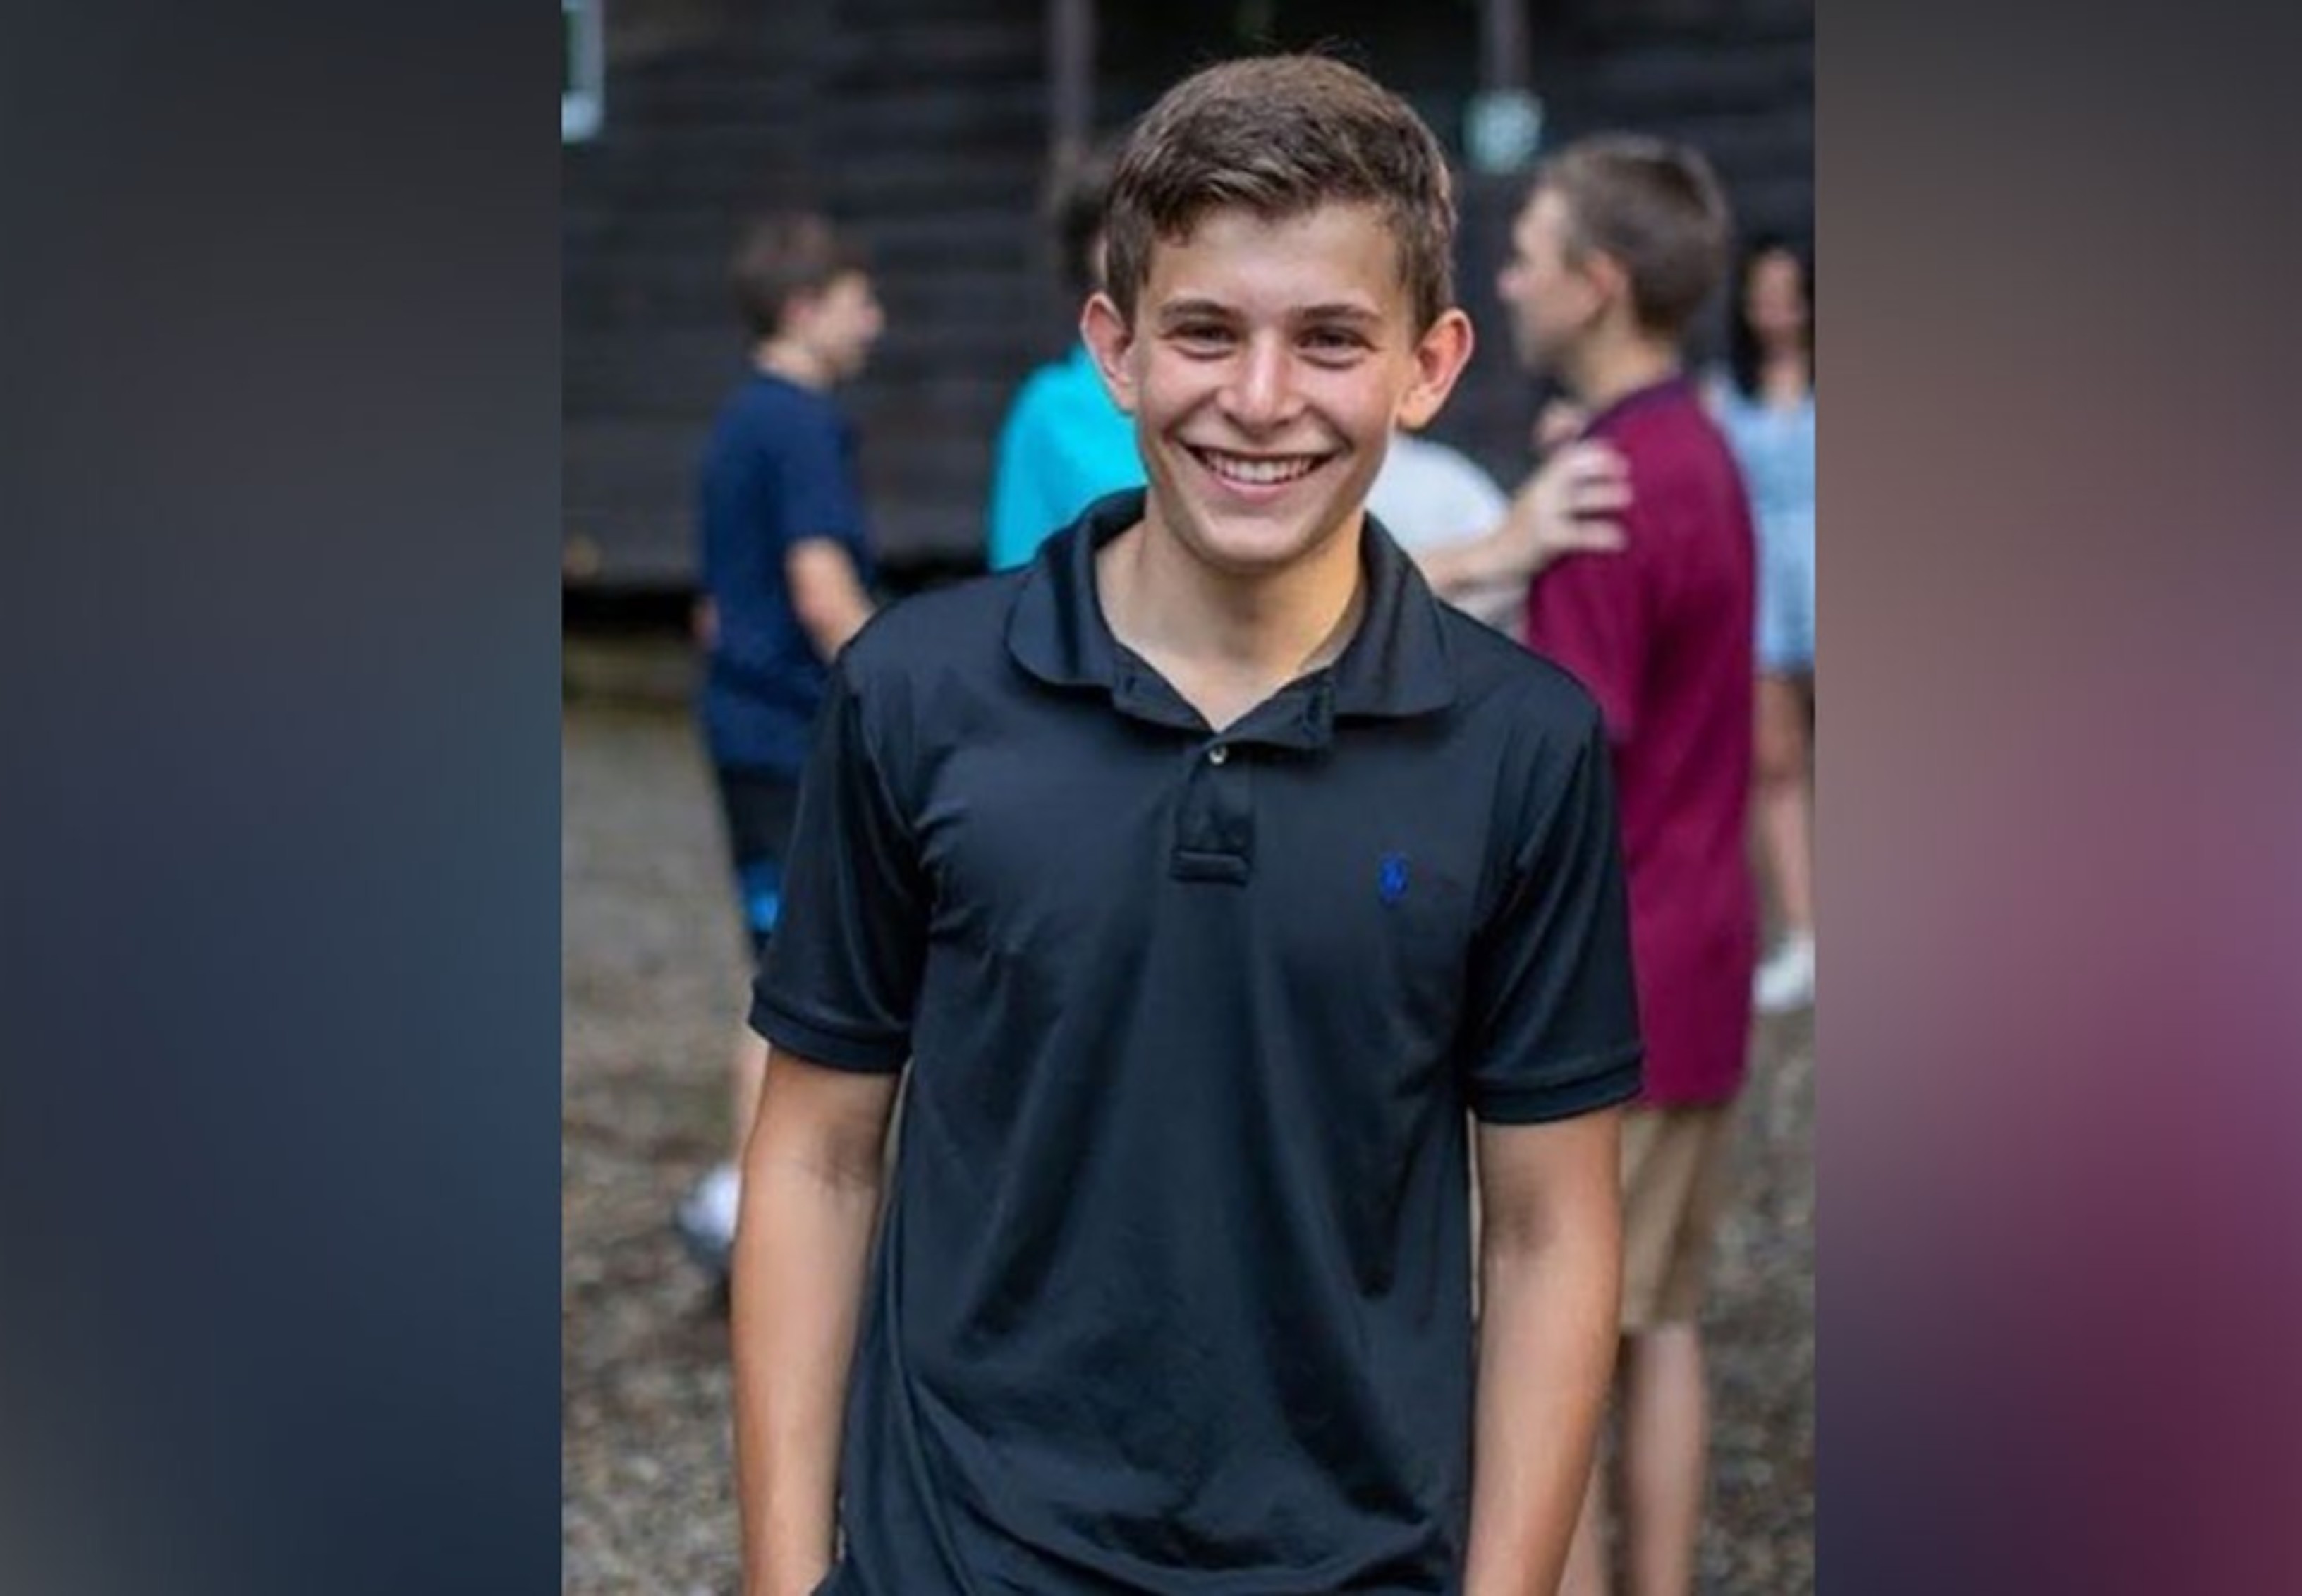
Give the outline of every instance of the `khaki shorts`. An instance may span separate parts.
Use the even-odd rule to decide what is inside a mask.
[[[1703,1305],[1714,1235],[1728,1184],[1734,1138],[1733,1105],[1678,1108],[1631,1108],[1623,1116],[1622,1147],[1624,1261],[1621,1323],[1626,1331],[1696,1320]]]

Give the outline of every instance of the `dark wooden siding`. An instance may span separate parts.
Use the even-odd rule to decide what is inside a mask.
[[[610,0],[604,126],[596,140],[567,147],[563,157],[563,510],[574,578],[621,587],[678,586],[689,580],[693,462],[712,411],[742,365],[743,350],[723,275],[735,217],[754,204],[819,202],[820,56],[830,32],[830,0]]]
[[[898,587],[963,568],[978,556],[994,431],[1014,383],[1066,341],[1070,311],[1057,300],[1036,213],[1048,121],[1041,0],[626,0],[612,4],[606,121],[599,140],[568,147],[563,164],[563,497],[575,582],[620,587],[677,587],[689,580],[692,461],[714,407],[742,367],[743,345],[724,291],[723,263],[739,216],[768,203],[819,204],[854,229],[871,251],[890,325],[870,371],[844,395],[862,430],[864,481],[879,547]],[[1547,143],[1601,128],[1633,127],[1687,138],[1710,153],[1751,223],[1809,235],[1812,200],[1812,12],[1811,0],[1530,0],[1534,85],[1545,102]],[[1408,97],[1458,150],[1467,94],[1476,80],[1476,11],[1471,0],[1273,0],[1220,5],[1104,5],[1096,88],[1098,124],[1115,127],[1189,67],[1265,39],[1288,46],[1338,42]],[[1465,446],[1500,475],[1521,470],[1535,390],[1512,365],[1491,290],[1521,180],[1474,178],[1466,187],[1462,293],[1487,337],[1435,434]]]
[[[864,483],[876,535],[898,584],[920,567],[963,565],[979,553],[993,436],[1010,391],[1038,350],[1033,313],[1041,308],[1034,216],[1049,116],[1039,0],[846,0],[830,65],[822,130],[836,213],[854,219],[870,251],[889,328],[849,401],[862,435]]]

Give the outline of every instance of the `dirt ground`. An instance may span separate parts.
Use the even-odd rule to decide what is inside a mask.
[[[685,663],[661,641],[569,638],[563,739],[563,1588],[568,1596],[723,1596],[736,1590],[736,1525],[730,1491],[729,1382],[725,1314],[668,1228],[672,1205],[727,1141],[726,1068],[744,990],[744,971],[709,781],[684,707]],[[1813,1030],[1810,1016],[1761,1024],[1740,1130],[1738,1196],[1723,1236],[1709,1320],[1714,1393],[1713,1483],[1698,1584],[1702,1596],[1797,1596],[1813,1591]]]

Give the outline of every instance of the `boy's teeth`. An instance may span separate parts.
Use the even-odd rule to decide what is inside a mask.
[[[1220,475],[1251,484],[1267,485],[1292,479],[1307,472],[1312,463],[1309,459],[1298,458],[1283,460],[1254,460],[1210,453],[1206,457]]]

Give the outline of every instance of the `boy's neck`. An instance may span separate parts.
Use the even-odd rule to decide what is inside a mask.
[[[1095,577],[1103,610],[1115,639],[1149,662],[1216,729],[1226,727],[1290,682],[1333,662],[1354,634],[1365,605],[1358,527],[1338,533],[1304,560],[1259,577],[1243,577],[1209,567],[1168,534],[1139,522],[1096,551]]]
[[[1562,376],[1582,407],[1594,414],[1632,393],[1677,375],[1683,368],[1683,355],[1676,341],[1630,326],[1597,329],[1590,341],[1566,363]]]
[[[826,391],[834,385],[833,374],[817,354],[800,340],[785,335],[761,340],[753,346],[752,365],[756,370],[777,376],[814,391]]]

